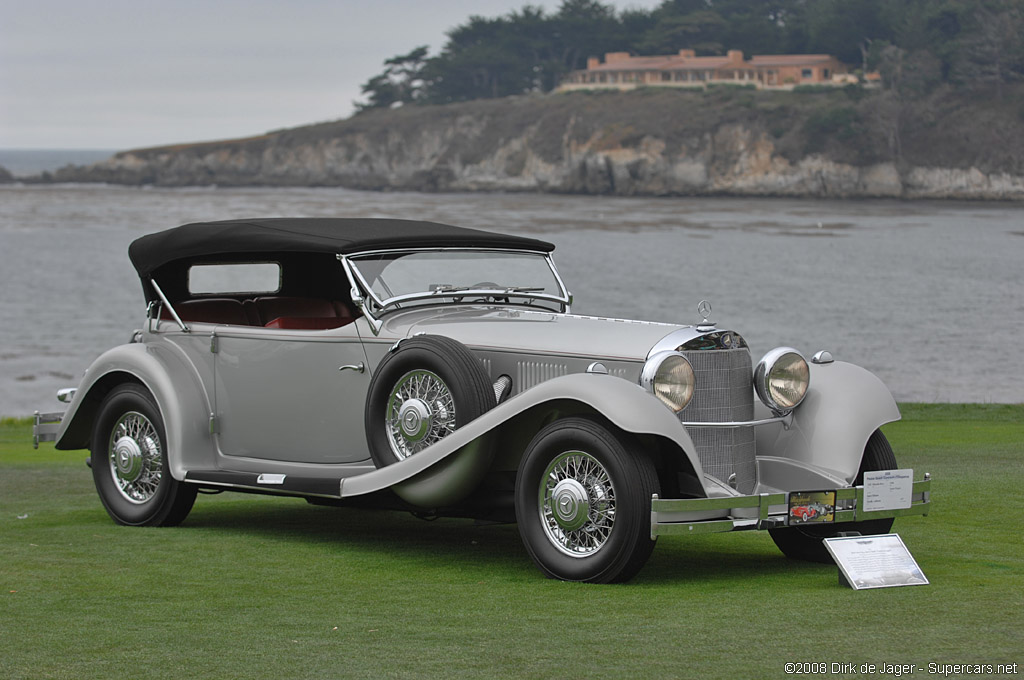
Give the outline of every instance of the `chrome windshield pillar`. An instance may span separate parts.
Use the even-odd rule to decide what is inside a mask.
[[[351,263],[345,255],[337,254],[336,256],[342,267],[350,286],[350,296],[354,304],[360,309],[367,321],[374,335],[378,335],[382,327],[383,323],[371,309],[373,304],[372,291],[365,294],[361,288],[359,283],[365,283],[356,273]],[[372,297],[368,302],[367,294]],[[369,285],[365,289],[369,292]]]

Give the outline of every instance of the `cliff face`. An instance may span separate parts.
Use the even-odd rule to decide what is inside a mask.
[[[523,191],[626,195],[716,195],[1024,199],[1024,171],[1016,167],[1019,156],[1000,164],[983,150],[949,139],[948,132],[927,127],[923,132],[901,132],[900,154],[893,153],[892,121],[873,118],[869,104],[845,102],[843,93],[782,96],[778,93],[740,92],[714,94],[660,91],[651,93],[609,93],[527,97],[436,107],[416,107],[366,114],[344,121],[288,130],[248,139],[128,151],[88,168],[66,168],[54,174],[54,181],[101,181],[121,184],[331,186],[378,190],[461,191]],[[944,139],[931,143],[929,133]],[[939,145],[945,155],[932,154]]]

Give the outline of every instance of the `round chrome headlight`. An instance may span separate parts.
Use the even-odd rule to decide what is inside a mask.
[[[769,351],[756,366],[754,373],[754,383],[758,396],[764,404],[777,413],[786,413],[794,409],[803,400],[809,385],[809,368],[807,362],[797,350],[787,347],[781,347]]]
[[[672,351],[663,351],[654,355],[645,363],[641,376],[641,385],[657,397],[671,409],[676,412],[681,411],[690,401],[694,393],[695,377],[691,365],[682,354]]]

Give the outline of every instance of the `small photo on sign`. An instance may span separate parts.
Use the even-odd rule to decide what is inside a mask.
[[[836,495],[835,491],[811,491],[807,492],[790,492],[789,507],[789,525],[795,525],[813,523],[823,523],[834,522]]]

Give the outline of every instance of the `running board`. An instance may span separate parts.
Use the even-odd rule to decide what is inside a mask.
[[[190,470],[183,481],[201,486],[223,487],[277,495],[306,496],[341,499],[341,479],[304,477],[290,475],[266,473],[261,474],[225,471],[221,470]]]

